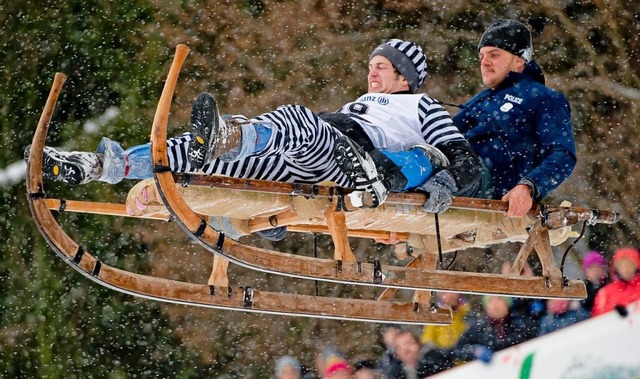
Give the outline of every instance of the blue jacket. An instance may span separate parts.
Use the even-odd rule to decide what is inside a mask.
[[[589,318],[591,314],[583,308],[580,308],[576,310],[571,309],[562,314],[556,314],[548,313],[540,320],[539,333],[538,335],[541,336],[572,325]]]
[[[486,315],[479,317],[476,322],[470,325],[451,352],[451,357],[464,361],[470,361],[476,358],[474,351],[479,346],[483,346],[490,349],[493,353],[499,351],[528,340],[535,337],[532,333],[532,321],[519,317],[515,317],[509,314],[505,319],[497,321],[492,320]]]
[[[496,89],[488,89],[478,94],[463,105],[461,111],[452,119],[484,162],[492,175],[495,189],[493,198],[500,198],[525,178],[534,184],[533,194],[536,201],[541,199],[567,179],[574,169],[576,162],[575,146],[568,102],[563,95],[546,87],[543,73],[535,62],[531,60],[522,73],[511,72]]]

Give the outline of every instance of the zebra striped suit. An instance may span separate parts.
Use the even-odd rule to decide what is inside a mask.
[[[232,162],[214,161],[204,166],[202,171],[207,174],[219,174],[235,177],[289,182],[314,183],[330,181],[342,186],[351,186],[351,182],[337,167],[332,154],[334,143],[343,133],[320,118],[306,107],[298,105],[287,105],[265,114],[252,118],[252,122],[261,124],[271,129],[271,137],[265,149],[247,158]],[[351,115],[362,127],[376,148],[404,149],[416,143],[428,143],[437,147],[453,141],[466,143],[465,139],[454,125],[448,112],[428,95],[398,94],[367,94],[341,108],[339,112]],[[187,149],[191,137],[187,134],[167,140],[170,168],[176,172],[194,172],[187,160]],[[455,161],[456,157],[449,157],[451,161]]]

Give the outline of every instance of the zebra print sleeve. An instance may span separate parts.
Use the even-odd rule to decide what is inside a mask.
[[[463,136],[454,124],[449,112],[438,103],[425,94],[420,100],[418,108],[418,117],[421,124],[421,131],[424,138],[427,143],[436,146],[447,142],[465,140]]]

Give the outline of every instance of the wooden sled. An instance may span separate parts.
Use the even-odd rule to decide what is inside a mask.
[[[507,205],[502,202],[478,199],[455,198],[451,210],[437,216],[422,212],[420,206],[427,200],[424,195],[411,193],[391,194],[383,206],[375,210],[344,211],[351,208],[348,195],[351,190],[328,186],[281,183],[221,177],[187,176],[169,172],[165,144],[168,114],[179,70],[189,49],[180,44],[159,103],[152,128],[152,149],[156,185],[141,182],[130,194],[130,202],[145,187],[163,202],[147,208],[147,212],[137,217],[161,219],[174,218],[192,238],[216,255],[209,285],[198,289],[204,293],[228,293],[227,261],[261,271],[302,278],[396,289],[405,288],[417,291],[413,302],[402,303],[390,301],[392,291],[385,291],[377,301],[317,297],[301,301],[291,294],[258,293],[268,301],[256,302],[256,291],[252,291],[252,300],[230,306],[212,297],[204,306],[248,310],[269,313],[343,319],[411,323],[448,323],[449,311],[432,308],[428,290],[535,297],[584,298],[586,294],[583,281],[566,279],[552,257],[551,245],[562,242],[571,235],[570,227],[580,222],[592,224],[616,222],[617,216],[614,212],[568,207],[534,207],[529,218],[513,222],[502,215]],[[170,299],[158,292],[156,286],[175,290],[188,284],[146,277],[144,289],[130,284],[131,276],[140,277],[136,274],[117,272],[129,279],[108,282],[105,276],[91,275],[100,262],[86,253],[77,258],[78,245],[68,239],[53,220],[49,209],[109,214],[126,216],[124,204],[100,204],[49,199],[42,196],[41,162],[35,162],[43,145],[47,127],[39,124],[30,156],[28,185],[34,218],[51,246],[69,263],[103,285],[140,296],[199,305],[203,303],[181,293]],[[222,220],[234,226],[235,233],[246,234],[284,224],[290,231],[331,233],[335,246],[334,259],[318,259],[252,247],[232,239],[210,225],[212,219],[219,230]],[[512,240],[524,242],[510,275],[447,271],[436,267],[435,253],[506,242]],[[379,261],[357,262],[348,244],[348,236],[375,238],[397,238],[408,241],[423,252],[408,267],[381,265]],[[269,207],[252,204],[240,218],[239,201],[230,201],[236,212],[225,213],[221,204],[235,198],[231,194],[244,193],[270,203]],[[544,270],[541,277],[522,277],[518,275],[528,256],[535,251]],[[400,225],[380,224],[394,218],[401,219]],[[205,196],[208,202],[199,202],[193,193]],[[47,119],[44,111],[41,123],[48,124],[52,105]],[[293,304],[309,309],[291,309]],[[206,207],[213,207],[217,212],[206,211]]]
[[[42,153],[52,114],[66,76],[57,72],[29,151],[26,183],[29,203],[34,220],[43,237],[60,258],[86,277],[101,285],[133,296],[173,303],[221,309],[294,316],[301,316],[343,320],[413,324],[447,324],[451,322],[451,310],[435,308],[428,304],[419,304],[412,302],[385,301],[329,297],[259,291],[247,286],[235,288],[229,287],[225,270],[223,275],[215,275],[215,271],[226,267],[227,261],[214,256],[214,270],[208,284],[194,284],[133,273],[106,265],[66,234],[51,212],[52,199],[46,197],[42,177]],[[170,103],[178,72],[186,56],[188,49],[179,45],[163,94],[163,98],[169,97]],[[79,204],[88,205],[84,202],[72,201],[58,201],[58,212],[68,205],[70,211]],[[101,211],[99,206],[96,213],[110,213]],[[111,206],[111,210],[121,207]]]

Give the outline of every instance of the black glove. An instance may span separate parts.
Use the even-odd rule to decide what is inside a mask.
[[[628,315],[628,312],[625,306],[621,305],[617,305],[616,304],[615,309],[620,316],[624,318],[625,317]]]
[[[438,172],[417,188],[418,189],[427,192],[429,196],[426,202],[422,207],[424,211],[432,213],[439,213],[445,211],[452,204],[452,193],[458,190],[453,176],[446,169]]]

